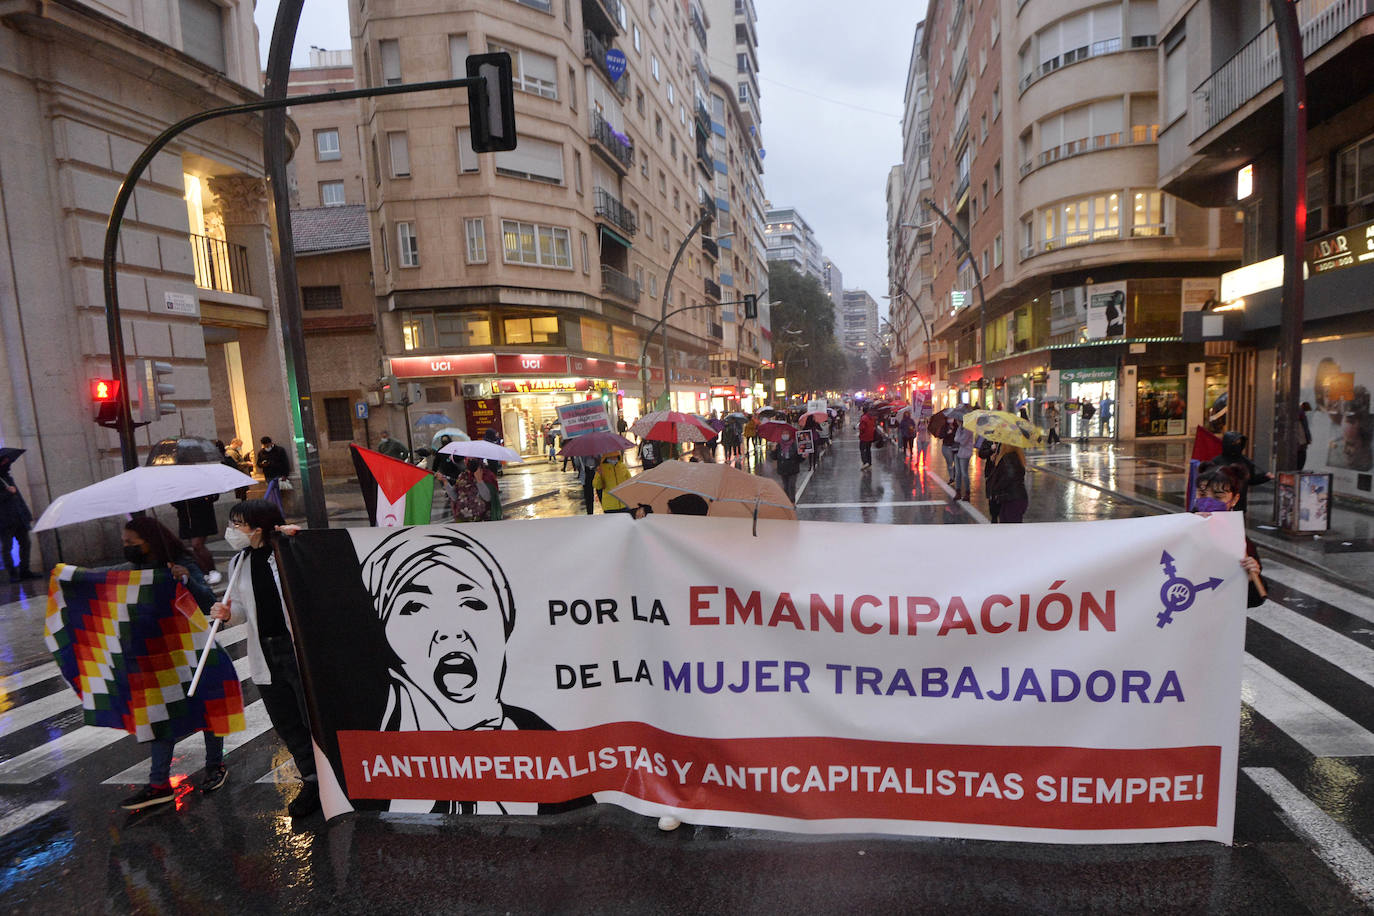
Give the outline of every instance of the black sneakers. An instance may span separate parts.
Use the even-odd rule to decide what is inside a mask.
[[[222,787],[227,780],[227,767],[222,764],[212,766],[207,766],[199,787],[202,792],[207,794],[212,793]]]
[[[317,781],[311,780],[305,782],[297,795],[288,805],[288,813],[292,818],[306,817],[320,810],[320,803]]]
[[[148,785],[122,802],[120,807],[126,810],[135,811],[173,801],[176,793],[171,785],[159,787]]]

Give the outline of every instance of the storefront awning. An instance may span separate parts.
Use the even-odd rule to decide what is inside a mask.
[[[632,247],[632,243],[628,239],[605,226],[601,224],[600,229],[604,239],[606,237],[628,249]]]

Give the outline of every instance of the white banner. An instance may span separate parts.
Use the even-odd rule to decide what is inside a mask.
[[[587,517],[385,530],[304,531],[283,543],[284,574],[319,753],[322,797],[329,817],[353,809],[533,813],[596,799],[649,815],[674,814],[690,822],[812,832],[876,832],[1079,843],[1232,839],[1246,586],[1241,516],[1216,514],[1028,526],[910,526],[758,521],[693,517]]]

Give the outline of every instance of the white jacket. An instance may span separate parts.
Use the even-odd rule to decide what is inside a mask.
[[[229,586],[221,600],[229,604],[231,615],[228,625],[246,623],[248,628],[247,652],[252,680],[258,685],[271,683],[271,675],[262,650],[259,636],[251,566],[245,568],[239,574],[239,567],[248,562],[247,551],[241,551],[230,560],[227,579]],[[285,602],[282,594],[275,556],[269,556],[269,563],[289,633],[290,629],[289,616],[285,614]]]

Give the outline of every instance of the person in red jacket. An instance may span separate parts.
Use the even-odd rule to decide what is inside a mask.
[[[871,466],[871,452],[873,443],[877,437],[877,426],[869,408],[865,407],[858,426],[861,461],[861,470],[868,470]]]

